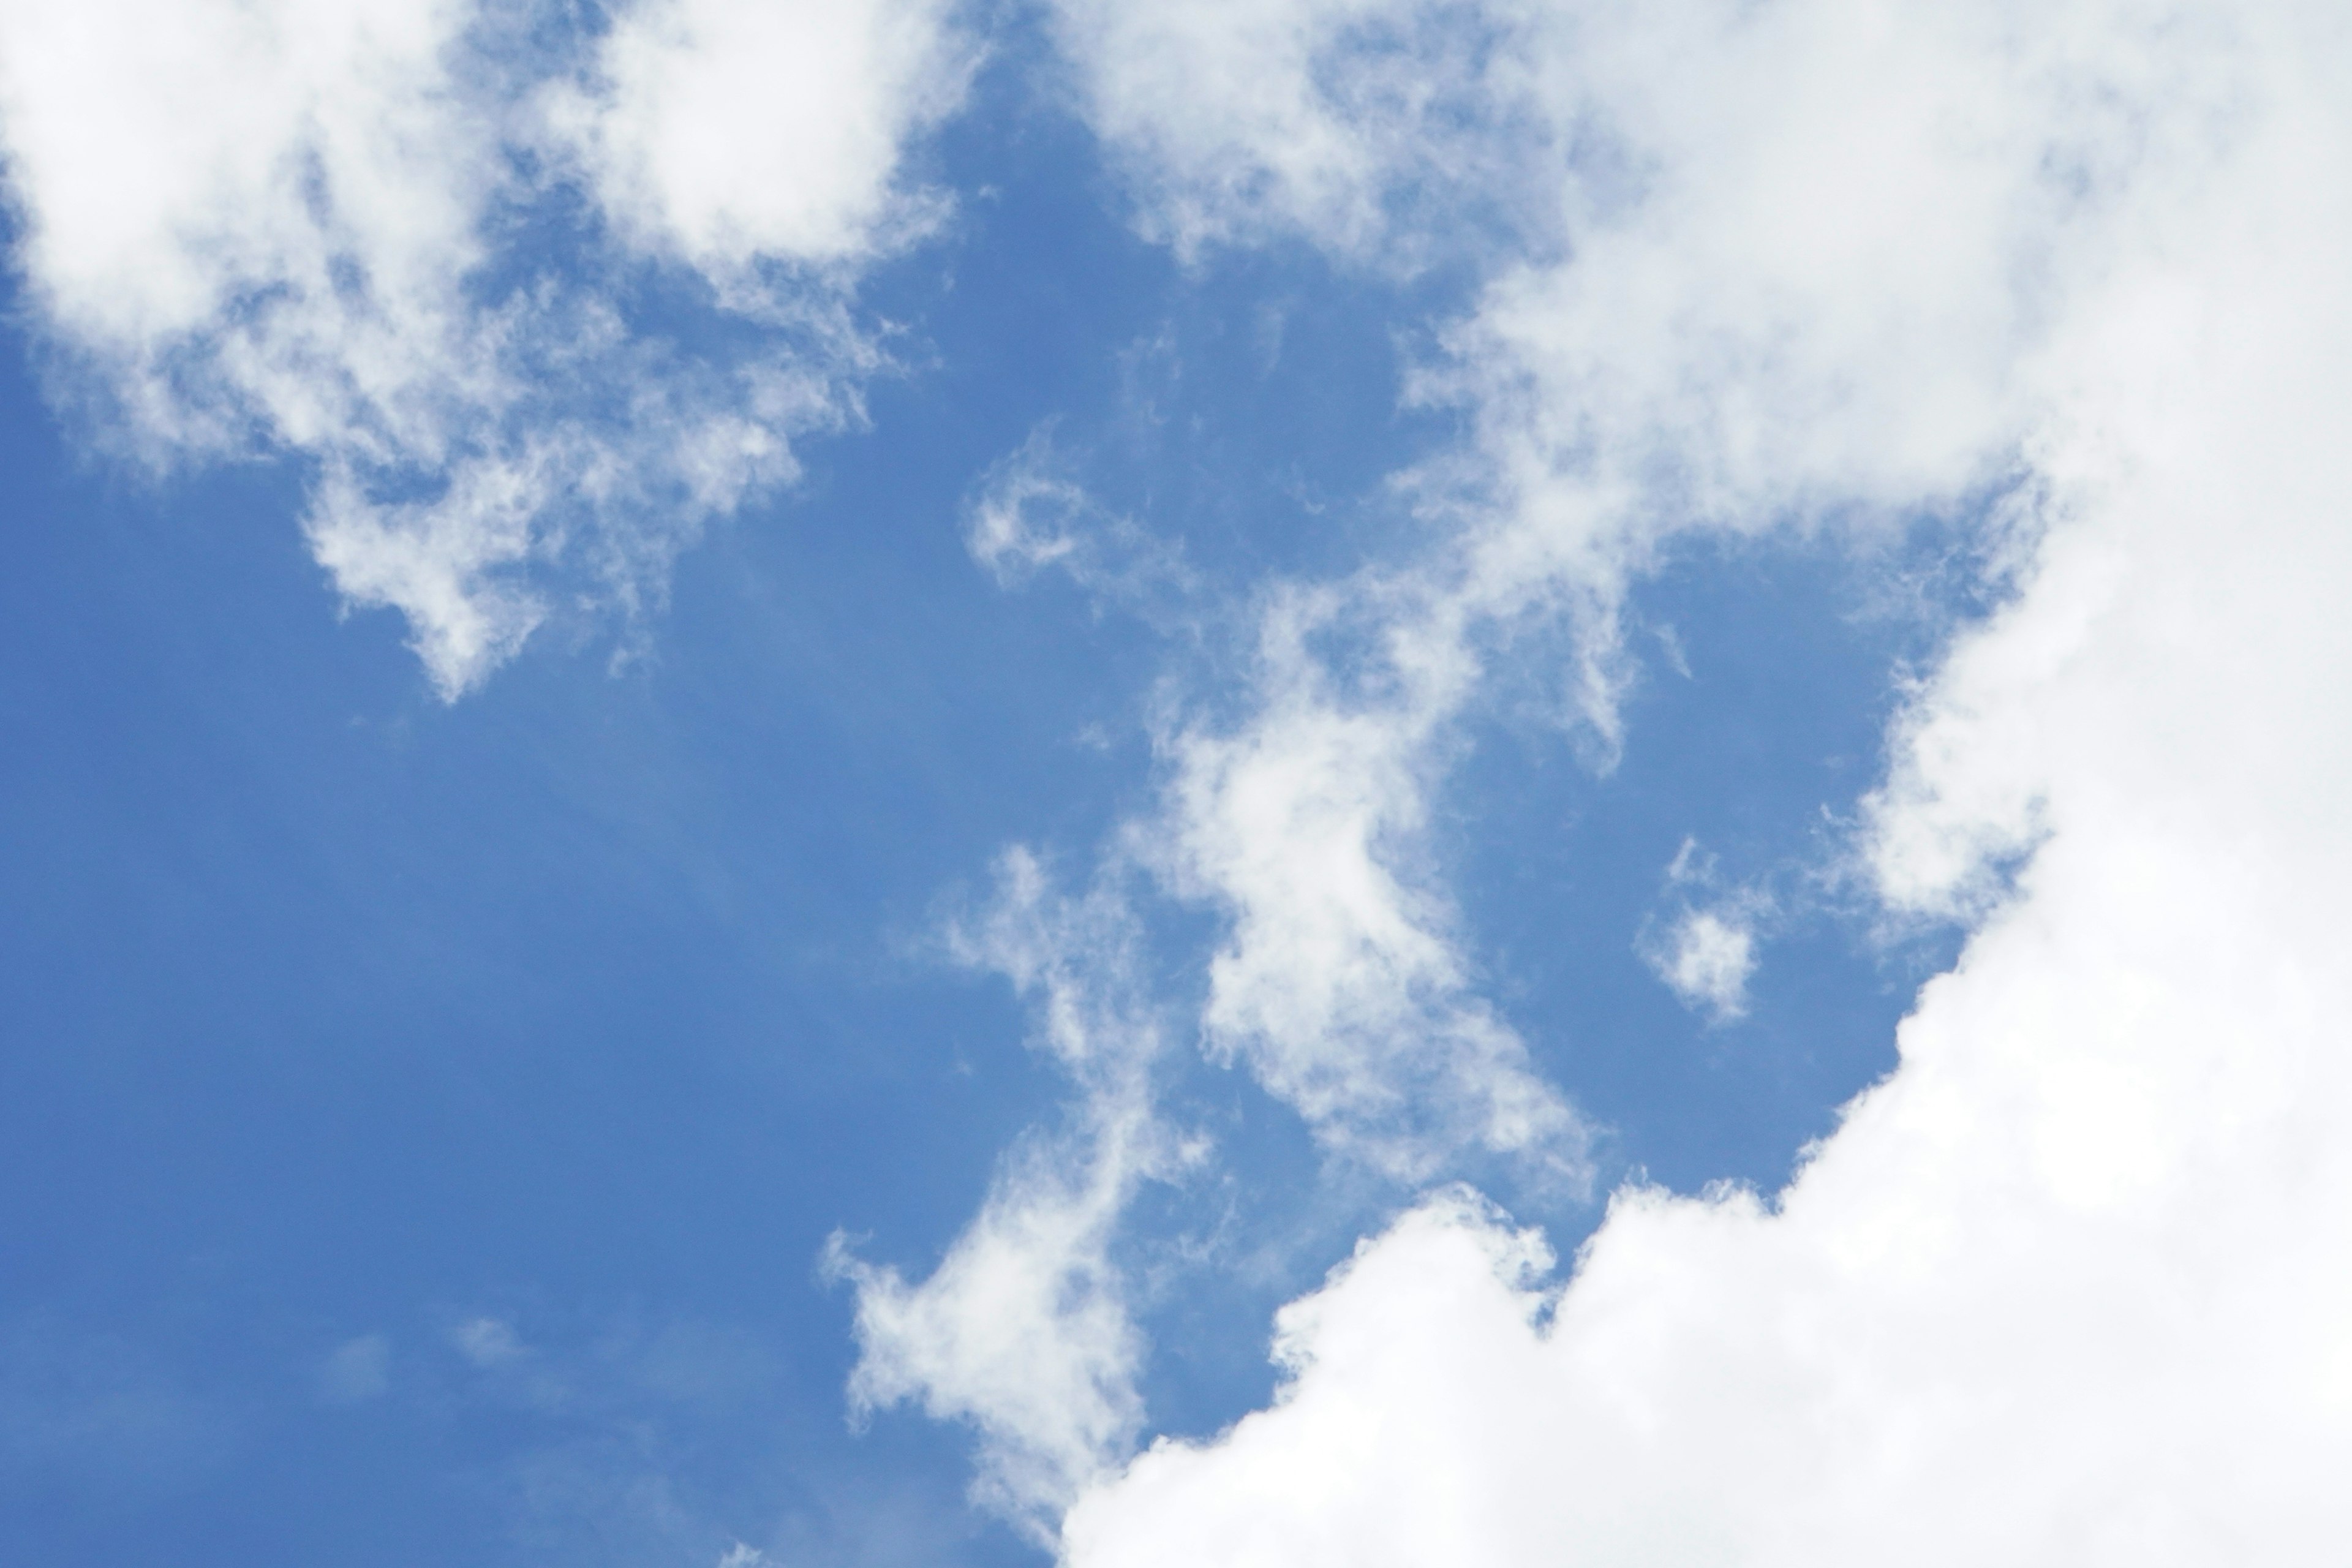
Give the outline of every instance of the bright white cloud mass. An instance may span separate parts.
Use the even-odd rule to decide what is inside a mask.
[[[1002,850],[992,892],[944,924],[952,960],[1009,979],[1070,1102],[1016,1140],[932,1271],[866,1261],[890,1240],[835,1235],[823,1268],[854,1297],[856,1410],[910,1405],[976,1434],[974,1497],[1071,1566],[2327,1563],[2352,1535],[2352,918],[2348,920],[2352,559],[2352,16],[2336,5],[1671,0],[1060,0],[1043,9],[648,0],[549,50],[527,6],[94,4],[0,4],[0,106],[26,311],[55,398],[98,445],[156,468],[268,454],[300,465],[310,546],[347,602],[398,608],[436,689],[467,693],[551,616],[651,606],[698,531],[795,477],[794,444],[854,425],[889,355],[858,284],[985,193],[925,186],[908,150],[955,121],[996,37],[1092,135],[1128,226],[1187,277],[1302,253],[1339,283],[1444,305],[1397,306],[1406,407],[1448,434],[1387,466],[1381,494],[1405,519],[1330,568],[1262,567],[1231,592],[1175,536],[1094,495],[1050,423],[969,478],[957,529],[991,591],[1033,595],[1050,568],[1187,654],[1140,707],[1150,766],[1092,848]],[[1927,521],[1965,538],[1999,602],[1900,680],[1880,776],[1806,868],[1885,942],[1940,923],[1969,934],[1900,1026],[1899,1066],[1845,1105],[1782,1190],[1671,1190],[1608,1163],[1608,1132],[1485,952],[1453,845],[1486,830],[1461,780],[1478,727],[1532,706],[1598,778],[1640,744],[1633,600],[1682,550],[1826,543],[1862,560]],[[1274,1398],[1217,1433],[1163,1436],[1147,1400],[1153,1312],[1231,1258],[1209,1246],[1145,1279],[1155,1194],[1201,1188],[1241,1158],[1176,1087],[1197,1058],[1236,1070],[1305,1131],[1325,1184],[1379,1194],[1370,1234],[1273,1324]],[[1772,900],[1696,872],[1688,838],[1654,918],[1622,945],[1720,1037],[1775,964]],[[327,1375],[352,1405],[386,1384],[385,1340],[350,1338]],[[1549,1215],[1606,1205],[1570,1258],[1496,1203]]]

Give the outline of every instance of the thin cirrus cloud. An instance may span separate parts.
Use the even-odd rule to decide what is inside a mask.
[[[1058,449],[1051,422],[1034,430],[1023,446],[990,468],[967,507],[965,539],[971,556],[1003,587],[1019,587],[1047,572],[1060,573],[1101,607],[1114,605],[1163,627],[1178,624],[1199,596],[1200,584],[1184,559],[1181,542],[1156,538],[1129,518],[1106,508],[1086,488],[1070,456]]]
[[[857,418],[859,387],[884,362],[848,307],[860,265],[919,231],[938,205],[898,180],[900,148],[957,102],[968,62],[940,6],[913,0],[786,8],[711,0],[650,0],[551,56],[530,14],[457,2],[24,4],[0,16],[0,142],[21,231],[17,253],[59,398],[92,410],[86,427],[155,469],[254,454],[292,456],[310,478],[306,529],[315,555],[349,604],[398,609],[432,682],[447,698],[474,688],[548,618],[583,602],[629,616],[660,598],[669,563],[705,522],[794,476],[793,439]],[[630,258],[689,272],[739,331],[732,357],[687,356],[645,321]],[[525,251],[516,234],[545,236],[583,204],[567,258]],[[797,71],[790,93],[772,90],[779,61]]]

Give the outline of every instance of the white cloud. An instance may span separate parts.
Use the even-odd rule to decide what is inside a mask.
[[[1559,700],[1601,767],[1614,755],[1627,663],[1617,616],[1627,586],[1680,531],[1887,525],[1917,510],[1967,510],[2012,478],[2041,407],[2029,374],[2071,289],[2108,263],[2114,207],[2137,166],[2200,126],[2227,96],[2200,64],[2170,71],[2126,20],[2113,49],[2073,28],[2008,30],[1998,15],[1904,13],[1878,30],[1845,26],[1835,6],[1780,5],[1732,25],[1703,8],[1333,4],[1124,9],[1072,2],[1060,7],[1101,134],[1125,163],[1148,224],[1186,246],[1290,231],[1372,266],[1414,253],[1433,219],[1486,201],[1511,213],[1479,299],[1415,378],[1414,396],[1464,410],[1475,429],[1467,447],[1403,478],[1430,525],[1425,551],[1333,583],[1271,591],[1245,719],[1176,725],[1166,745],[1174,774],[1165,815],[1139,829],[1172,886],[1228,913],[1232,936],[1212,967],[1208,1037],[1307,1115],[1328,1142],[1425,1178],[1467,1150],[1544,1150],[1565,1168],[1580,1163],[1581,1128],[1560,1095],[1533,1076],[1516,1032],[1483,1000],[1425,853],[1424,826],[1464,727],[1527,627],[1566,626],[1576,647]],[[1742,924],[1716,910],[1675,972],[1736,1007]],[[1418,77],[1426,93],[1359,89]]]
[[[1717,858],[1687,836],[1665,869],[1666,887],[1684,889],[1685,900],[1665,926],[1646,928],[1635,946],[1646,963],[1686,1007],[1706,1013],[1714,1023],[1727,1023],[1746,1016],[1748,986],[1757,967],[1759,919],[1770,911],[1770,900],[1758,889],[1747,888],[1720,892],[1707,904],[1687,901],[1692,894],[1718,885]]]
[[[1871,809],[1867,861],[1888,907],[1985,921],[1902,1029],[1899,1070],[1860,1098],[1783,1194],[1621,1192],[1564,1288],[1539,1287],[1540,1247],[1461,1198],[1419,1209],[1280,1321],[1285,1394],[1213,1443],[1158,1445],[1067,1516],[1063,1555],[1076,1568],[1191,1563],[2113,1563],[2332,1562],[2352,1520],[2340,1474],[2352,1455],[2352,1160],[2344,813],[2352,731],[2329,697],[2352,673],[2352,551],[2339,520],[2352,488],[2352,131],[2337,88],[2352,42],[2327,6],[1901,6],[1799,0],[1764,7],[1582,7],[1567,43],[1529,56],[1545,103],[1580,115],[1637,177],[1616,205],[1572,167],[1570,257],[1504,275],[1465,331],[1454,391],[1478,411],[1507,507],[1466,548],[1520,590],[1639,567],[1645,538],[1696,523],[1757,531],[1789,518],[1952,507],[2007,475],[2021,563],[2017,600],[1960,642],[1895,731],[1892,775]]]
[[[1299,1110],[1326,1145],[1410,1179],[1424,1179],[1465,1149],[1519,1156],[1574,1183],[1585,1176],[1582,1121],[1535,1072],[1517,1033],[1476,994],[1446,898],[1415,862],[1442,758],[1444,732],[1478,672],[1455,600],[1378,606],[1370,629],[1380,649],[1366,668],[1339,668],[1313,648],[1317,637],[1350,630],[1347,590],[1280,591],[1265,618],[1246,720],[1230,730],[1206,724],[1177,732],[1165,744],[1174,771],[1161,816],[1139,826],[1136,839],[1176,891],[1223,909],[1230,932],[1211,964],[1203,1027],[1211,1050],[1244,1060],[1267,1089]]]
[[[849,1388],[854,1408],[866,1411],[915,1400],[934,1418],[970,1422],[982,1439],[974,1498],[1044,1538],[1052,1515],[1131,1451],[1144,1415],[1136,1386],[1143,1349],[1108,1252],[1114,1228],[1142,1163],[1134,1143],[1156,1137],[1146,1107],[1131,1106],[1080,1131],[1074,1148],[1038,1137],[1007,1159],[982,1211],[928,1279],[911,1286],[894,1269],[863,1264],[838,1237],[825,1257],[830,1271],[855,1283],[860,1358]]]
[[[1078,72],[1090,119],[1112,153],[1141,184],[1143,226],[1190,256],[1213,244],[1253,241],[1300,228],[1359,258],[1411,266],[1446,247],[1448,221],[1500,193],[1521,150],[1491,121],[1500,105],[1494,83],[1517,40],[1502,10],[1439,0],[1178,0],[1146,6],[1110,0],[1054,0],[1058,33]]]
[[[760,258],[787,258],[812,267],[863,258],[937,211],[937,198],[915,198],[896,183],[901,148],[910,131],[939,121],[960,102],[971,54],[948,30],[949,6],[939,0],[839,0],[824,5],[774,5],[748,0],[647,0],[624,15],[600,46],[593,87],[551,94],[550,114],[558,132],[589,165],[598,199],[638,244],[677,253],[722,280],[744,275]]]
[[[1229,918],[1229,937],[1213,961],[1202,1036],[1212,1057],[1244,1062],[1267,1089],[1301,1113],[1328,1150],[1409,1179],[1424,1179],[1465,1149],[1512,1156],[1544,1180],[1583,1182],[1585,1126],[1535,1071],[1518,1034],[1475,994],[1474,974],[1455,947],[1449,900],[1412,863],[1440,770],[1433,756],[1479,672],[1463,591],[1369,574],[1366,580],[1319,588],[1288,585],[1267,595],[1240,721],[1179,716],[1158,737],[1168,777],[1158,808],[1122,826],[1107,848],[1108,878],[1139,865],[1180,897],[1213,905]],[[1147,613],[1191,584],[1180,558],[1091,500],[1042,428],[988,474],[969,515],[968,543],[976,559],[1008,584],[1045,568],[1063,570],[1086,589]],[[1331,641],[1370,643],[1371,654],[1344,667],[1326,651]]]
[[[1069,563],[1085,547],[1081,529],[1095,507],[1082,486],[1056,468],[1048,431],[1042,429],[990,472],[970,511],[966,540],[973,559],[1004,585],[1010,586],[1045,568]]]
[[[435,685],[452,697],[480,681],[548,616],[583,599],[630,614],[660,596],[670,560],[707,520],[793,476],[793,439],[857,417],[856,389],[881,361],[845,308],[856,263],[908,234],[918,203],[898,183],[896,148],[955,101],[957,57],[934,7],[659,6],[623,12],[583,83],[569,83],[564,59],[530,58],[511,14],[450,1],[17,0],[0,13],[0,145],[23,230],[16,258],[48,345],[52,386],[93,438],[156,468],[254,453],[289,455],[314,477],[305,525],[317,556],[350,604],[398,608]],[[631,274],[591,227],[551,262],[544,240],[566,233],[562,194],[578,172],[629,243],[704,269],[735,323],[732,351],[691,362],[626,313]],[[527,256],[508,238],[523,215],[541,248]],[[757,90],[782,71],[798,90]]]
[[[1020,447],[990,468],[966,510],[966,543],[973,558],[1004,587],[1017,587],[1045,570],[1058,570],[1096,598],[1160,619],[1195,584],[1178,547],[1150,535],[1132,519],[1110,510],[1093,498],[1055,445],[1049,423],[1034,430]]]
[[[1756,968],[1755,933],[1744,912],[1735,908],[1685,910],[1673,924],[1663,941],[1644,953],[1652,968],[1686,1006],[1705,1010],[1717,1022],[1733,1020],[1746,1014],[1748,984]]]
[[[1129,1311],[1127,1280],[1110,1254],[1120,1217],[1142,1181],[1170,1178],[1199,1157],[1160,1117],[1151,1078],[1163,1042],[1136,972],[1135,937],[1125,903],[1109,883],[1077,900],[1055,892],[1034,857],[1016,848],[1001,862],[999,891],[978,919],[951,932],[951,947],[965,963],[1003,973],[1037,1011],[1037,1041],[1073,1077],[1082,1092],[1068,1129],[1034,1131],[1005,1158],[982,1208],[927,1279],[909,1286],[896,1269],[863,1263],[837,1234],[824,1256],[827,1272],[855,1283],[859,1357],[849,1391],[859,1412],[917,1401],[932,1417],[970,1422],[982,1437],[974,1498],[1045,1542],[1059,1510],[1131,1452],[1144,1416],[1137,1384],[1144,1346]]]

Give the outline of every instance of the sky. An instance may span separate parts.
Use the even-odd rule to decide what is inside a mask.
[[[0,1563],[738,1568],[2336,1563],[2352,1521],[2352,1060],[2347,1046],[2352,440],[2352,22],[2317,0],[0,0]]]

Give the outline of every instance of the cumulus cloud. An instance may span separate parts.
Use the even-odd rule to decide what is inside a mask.
[[[1756,968],[1756,934],[1741,912],[1731,908],[1685,910],[1660,941],[1653,943],[1645,956],[1655,973],[1687,1007],[1706,1010],[1718,1022],[1738,1018],[1746,1012],[1748,984]]]
[[[914,197],[895,180],[901,150],[910,131],[939,121],[958,104],[971,64],[971,50],[950,29],[948,5],[937,0],[854,0],[820,5],[772,5],[744,0],[650,0],[624,14],[600,45],[589,83],[550,95],[553,129],[588,165],[598,200],[638,245],[677,254],[715,276],[740,277],[761,258],[787,258],[810,268],[861,259],[937,214],[939,198]]]
[[[1746,1016],[1748,984],[1757,969],[1759,918],[1769,911],[1769,900],[1756,889],[1719,889],[1716,857],[1687,837],[1666,868],[1667,888],[1681,890],[1685,899],[1669,922],[1645,930],[1636,946],[1645,963],[1687,1008],[1706,1013],[1714,1023],[1727,1023]],[[1690,895],[1715,890],[1710,902],[1694,902]]]
[[[1877,6],[1793,0],[1765,7],[1591,5],[1559,15],[1528,67],[1548,110],[1604,152],[1567,164],[1569,252],[1505,268],[1460,333],[1448,394],[1469,400],[1502,505],[1464,537],[1529,595],[1583,572],[1604,585],[1667,531],[1948,509],[2010,534],[2019,564],[2014,600],[1958,643],[1894,729],[1890,776],[1869,807],[1864,857],[1888,909],[1982,922],[1901,1029],[1899,1069],[1856,1100],[1783,1193],[1622,1191],[1561,1284],[1538,1240],[1458,1194],[1417,1208],[1279,1321],[1284,1396],[1210,1443],[1160,1443],[1069,1512],[1062,1553],[1076,1568],[1192,1564],[2328,1562],[2352,1521],[2337,1476],[2352,1450],[2352,1159],[2347,1159],[2343,807],[2352,734],[2323,698],[2352,666],[2340,602],[2352,576],[2340,516],[2352,488],[2352,318],[2336,281],[2352,258],[2352,135],[2336,87],[2352,42],[2326,6]]]
[[[257,454],[290,456],[310,479],[305,526],[316,555],[349,604],[397,608],[434,684],[451,698],[478,683],[545,620],[583,602],[630,614],[660,596],[669,563],[706,521],[794,476],[793,439],[858,417],[857,390],[882,359],[848,309],[857,264],[919,228],[922,205],[898,179],[898,148],[955,101],[962,68],[937,6],[886,5],[780,8],[678,0],[625,9],[602,38],[566,37],[570,16],[433,0],[271,3],[23,0],[0,13],[0,144],[20,232],[15,260],[45,342],[51,385],[89,437],[154,468]],[[677,286],[660,262],[688,268],[731,328],[727,349],[687,354],[647,322],[646,289]]]

